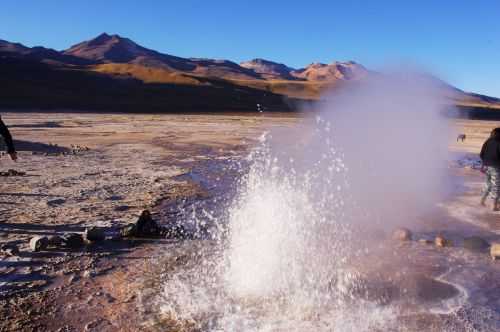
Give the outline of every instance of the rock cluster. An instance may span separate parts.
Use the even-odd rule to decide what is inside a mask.
[[[32,155],[54,156],[59,156],[76,155],[80,154],[84,152],[90,151],[90,148],[86,146],[75,145],[73,144],[70,145],[71,149],[61,147],[60,148],[58,144],[54,144],[50,143],[48,145],[52,150],[43,152],[39,151],[32,151]]]
[[[84,235],[85,239],[89,242],[99,242],[105,240],[105,234],[104,229],[96,227],[91,227],[86,229]]]
[[[71,148],[70,153],[75,155],[76,154],[83,152],[90,151],[90,148],[86,146],[75,145],[71,144],[70,146]]]
[[[493,260],[500,259],[500,242],[490,243],[484,239],[478,236],[471,236],[463,239],[463,248],[474,251],[481,252],[487,252],[488,249]],[[417,241],[422,244],[433,244],[437,247],[443,248],[444,247],[451,247],[455,244],[451,240],[447,238],[441,234],[435,236],[434,240],[430,240],[425,238],[421,238]],[[393,232],[392,237],[394,240],[401,241],[412,241],[412,233],[409,229],[405,228],[398,228]]]
[[[101,242],[107,240],[118,240],[122,238],[130,238],[134,237],[141,238],[161,237],[171,239],[176,238],[183,239],[187,237],[187,233],[183,226],[177,225],[169,227],[163,227],[153,220],[151,214],[148,210],[144,210],[136,222],[123,227],[117,232],[112,232],[111,236],[106,236],[106,232],[104,228],[96,227],[88,227],[83,234],[75,233],[67,233],[61,236],[57,235],[47,236],[36,236],[30,239],[30,247],[32,251],[42,251],[51,248],[59,248],[76,249],[81,247],[88,243]]]
[[[0,172],[0,176],[25,176],[26,174],[25,172],[14,170],[16,169],[7,169],[9,170]]]
[[[61,248],[76,249],[82,247],[85,243],[83,238],[81,234],[75,233],[67,233],[61,236],[57,235],[45,236],[35,236],[30,239],[29,245],[31,250],[36,252],[45,250],[49,248]]]
[[[175,225],[168,227],[164,227],[157,224],[152,218],[151,214],[148,210],[144,210],[141,214],[136,223],[132,223],[128,225],[121,229],[120,233],[122,237],[154,237],[177,238],[186,238],[187,234],[186,230],[180,225]]]
[[[85,243],[82,235],[78,233],[67,233],[62,236],[62,245],[67,248],[76,249],[82,247]]]

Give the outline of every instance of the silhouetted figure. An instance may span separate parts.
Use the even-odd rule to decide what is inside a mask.
[[[13,161],[17,161],[17,155],[13,142],[12,137],[7,127],[0,117],[0,134],[3,138],[7,147],[7,152],[10,156]]]
[[[490,136],[483,145],[480,153],[480,157],[482,161],[482,167],[486,174],[486,181],[481,200],[481,205],[486,206],[486,200],[490,195],[494,202],[493,207],[493,211],[498,211],[500,206],[498,206],[500,195],[500,128],[494,128],[492,131]]]
[[[466,135],[464,134],[459,134],[457,137],[457,143],[460,139],[463,143],[465,141],[466,137]]]

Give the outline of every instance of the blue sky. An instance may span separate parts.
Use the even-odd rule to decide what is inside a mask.
[[[281,62],[297,68],[313,62],[331,62],[335,60],[354,60],[372,69],[380,69],[392,63],[409,63],[420,66],[462,89],[500,97],[500,0],[434,0],[296,1],[230,1],[224,0],[184,1],[136,1],[128,0],[112,1],[20,0],[0,2],[0,39],[19,42],[30,46],[41,45],[57,49],[64,49],[75,43],[92,38],[102,32],[115,33],[128,37],[142,45],[166,53],[187,57],[226,58],[237,62],[258,57]]]

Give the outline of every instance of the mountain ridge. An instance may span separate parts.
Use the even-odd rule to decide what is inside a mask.
[[[57,70],[71,71],[74,80],[110,79],[109,83],[117,88],[129,89],[135,84],[155,94],[160,94],[163,88],[183,90],[188,86],[196,86],[198,91],[204,87],[208,90],[215,87],[222,88],[229,95],[237,95],[240,90],[253,96],[281,96],[283,109],[290,109],[290,100],[296,99],[309,100],[318,100],[323,91],[329,88],[334,88],[372,76],[376,73],[353,61],[324,63],[314,62],[302,68],[296,69],[279,62],[258,58],[238,63],[226,59],[185,58],[159,52],[142,46],[129,39],[116,34],[102,33],[96,37],[73,45],[66,50],[58,51],[40,46],[28,47],[19,43],[14,43],[0,39],[0,62],[12,59],[18,66],[19,73],[10,77],[20,84],[19,89],[23,89],[22,84],[27,84],[20,75],[29,76],[30,73],[23,73],[22,61],[26,61],[25,68],[37,68],[58,77]],[[465,92],[441,81],[444,89],[449,89],[449,97],[459,104],[492,107],[500,107],[500,99],[483,95]],[[245,104],[244,109],[250,110],[263,100],[255,100],[255,104],[251,103]],[[37,62],[47,66],[36,67]],[[65,89],[71,89],[72,80]],[[49,78],[38,77],[42,82]],[[124,85],[119,82],[128,82],[132,85]],[[219,105],[227,105],[221,101]],[[187,96],[178,96],[182,99]]]

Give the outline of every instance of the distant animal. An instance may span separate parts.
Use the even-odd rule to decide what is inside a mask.
[[[460,139],[463,143],[464,142],[466,138],[466,134],[459,134],[457,137],[457,143]]]

